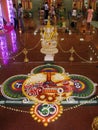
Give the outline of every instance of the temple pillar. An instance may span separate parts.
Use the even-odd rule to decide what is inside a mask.
[[[13,16],[13,12],[12,11],[13,7],[13,3],[12,0],[1,0],[1,5],[2,15],[5,21],[6,19],[7,23],[14,23]]]
[[[1,5],[2,15],[4,19],[8,22],[11,20],[9,20],[8,11],[7,4],[6,0],[1,0]]]

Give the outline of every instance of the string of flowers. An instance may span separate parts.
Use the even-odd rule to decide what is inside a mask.
[[[0,107],[5,109],[17,112],[25,113],[29,114],[31,112],[27,111],[26,111],[14,108],[5,106],[4,105],[0,105]]]
[[[64,109],[64,111],[68,111],[79,107],[83,105],[85,105],[89,103],[98,98],[98,95],[94,97],[89,100],[79,104],[72,107],[71,107]]]
[[[69,111],[77,108],[83,105],[85,105],[89,103],[98,98],[98,95],[94,97],[89,100],[84,102],[77,105],[75,105],[71,107],[66,108],[62,111]],[[6,106],[2,105],[0,105],[0,107],[5,109],[10,110],[16,112],[18,112],[30,114],[30,112],[28,111],[18,109]]]

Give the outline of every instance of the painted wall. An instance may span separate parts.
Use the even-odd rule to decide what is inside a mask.
[[[61,0],[63,1],[63,5],[66,10],[66,17],[68,14],[68,12],[72,10],[72,8],[73,0]]]
[[[42,0],[32,0],[33,4],[33,10],[32,8],[33,15],[34,21],[35,19],[36,24],[39,24],[38,17],[39,19],[39,9],[42,2]]]
[[[42,0],[32,0],[33,4],[33,12],[36,13],[37,13],[39,8],[40,8],[40,5]]]

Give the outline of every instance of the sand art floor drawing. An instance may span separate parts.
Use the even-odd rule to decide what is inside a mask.
[[[49,64],[44,64],[46,65],[41,65],[36,67],[32,69],[30,73],[26,75],[21,74],[10,77],[3,82],[1,86],[1,90],[2,96],[6,99],[4,103],[6,103],[6,101],[14,101],[14,105],[18,100],[22,105],[25,104],[32,104],[32,106],[29,111],[29,112],[33,118],[39,122],[41,122],[46,126],[51,122],[55,121],[56,120],[62,115],[65,110],[69,110],[74,109],[80,106],[88,103],[92,101],[96,102],[97,104],[97,96],[94,95],[96,91],[97,84],[92,81],[92,80],[85,76],[76,74],[71,74],[67,73],[63,67],[57,65]],[[63,107],[68,104],[73,106],[66,109]]]

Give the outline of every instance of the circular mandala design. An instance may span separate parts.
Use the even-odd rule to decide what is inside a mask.
[[[42,65],[38,66],[31,70],[31,73],[35,73],[33,74],[44,72],[51,72],[64,73],[65,71],[63,67],[57,65],[47,64],[46,65]]]
[[[31,75],[30,76],[28,79],[27,78],[23,84],[22,89],[22,90],[25,96],[29,99],[35,101],[33,102],[44,103],[50,103],[59,102],[67,98],[71,95],[72,95],[73,91],[72,87],[73,83],[72,81],[71,83],[69,76],[63,73],[64,74],[53,72],[42,72],[44,73],[39,73]]]
[[[22,99],[24,96],[22,92],[22,85],[24,81],[25,81],[28,76],[26,75],[16,75],[14,76],[13,76],[4,81],[4,82],[1,87],[1,92],[3,96],[9,99],[13,99],[11,100],[15,99],[13,100],[18,99]]]
[[[48,123],[53,122],[59,118],[63,112],[63,107],[61,105],[55,104],[36,104],[38,105],[33,105],[31,109],[30,110],[30,114],[33,116],[31,117],[35,119],[33,120],[37,120],[38,122],[42,122],[44,125],[45,126],[49,125],[48,124]]]
[[[75,74],[71,74],[70,77],[74,84],[73,93],[72,97],[73,96],[74,96],[78,98],[87,98],[93,95],[95,91],[95,87],[93,81],[88,78],[85,76]]]

